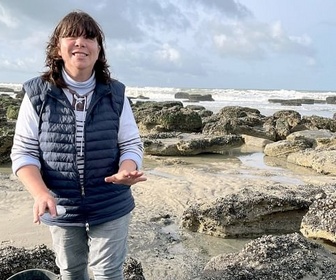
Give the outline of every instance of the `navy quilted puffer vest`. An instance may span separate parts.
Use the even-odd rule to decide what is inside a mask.
[[[84,185],[81,189],[78,169],[76,163],[76,120],[74,110],[62,90],[44,81],[40,78],[34,78],[24,84],[24,90],[29,97],[39,117],[39,134],[41,170],[43,179],[50,190],[57,200],[59,204],[65,206],[67,212],[65,216],[54,218],[42,218],[43,222],[52,225],[74,225],[83,226],[87,224],[95,225],[116,219],[130,212],[134,207],[134,200],[129,186],[105,183],[104,178],[118,172],[120,155],[118,143],[119,118],[123,107],[125,86],[116,80],[107,85],[97,83],[86,117],[84,134],[85,144],[85,152]]]

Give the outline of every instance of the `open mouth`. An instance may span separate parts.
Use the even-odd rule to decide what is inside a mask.
[[[79,52],[75,52],[71,54],[77,57],[84,57],[89,56],[85,53]]]

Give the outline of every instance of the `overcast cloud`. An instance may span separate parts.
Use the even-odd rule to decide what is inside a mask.
[[[335,80],[332,76],[335,65],[336,20],[333,13],[336,9],[336,2],[332,0],[269,0],[265,1],[257,0],[124,0],[72,0],[62,1],[30,0],[0,0],[0,82],[21,83],[39,74],[43,69],[46,43],[54,27],[63,16],[72,10],[80,9],[92,15],[101,24],[106,36],[106,50],[112,74],[129,86],[143,86],[223,88],[335,90]]]

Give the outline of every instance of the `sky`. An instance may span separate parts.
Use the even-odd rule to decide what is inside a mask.
[[[107,57],[113,77],[132,87],[220,88],[251,89],[320,90],[336,91],[335,65],[336,49],[336,0],[133,0],[70,0],[64,1],[48,0],[0,0],[0,83],[21,83],[42,73],[45,69],[45,48],[50,36],[58,22],[68,13],[78,9],[89,13],[101,26],[106,36],[105,47]]]

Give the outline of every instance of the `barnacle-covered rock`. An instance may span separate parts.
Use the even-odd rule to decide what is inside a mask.
[[[321,197],[320,199],[316,199],[312,205],[310,205],[309,210],[303,218],[301,224],[301,233],[305,236],[309,238],[314,238],[326,240],[331,242],[336,243],[336,225],[335,221],[336,217],[336,195],[330,195],[329,196]]]
[[[45,269],[58,274],[59,270],[55,262],[55,255],[53,251],[49,249],[46,245],[42,244],[31,249],[23,248],[19,248],[12,246],[0,247],[0,280],[5,280],[11,276],[21,271],[29,269]]]
[[[304,216],[317,193],[322,192],[321,188],[310,186],[297,186],[271,185],[264,187],[261,191],[251,186],[247,186],[241,189],[236,192],[227,194],[212,201],[208,201],[193,203],[184,211],[181,223],[183,227],[195,232],[199,232],[214,236],[225,238],[250,237],[258,237],[265,234],[281,234],[299,232],[302,218]]]
[[[311,242],[298,233],[277,236],[267,235],[261,237],[246,244],[242,250],[238,253],[223,254],[212,258],[205,267],[203,273],[202,280],[238,280],[249,279],[268,280],[272,279],[283,280],[307,279],[312,280],[331,279],[335,279],[336,271],[336,257],[330,252],[325,249],[322,245]]]

